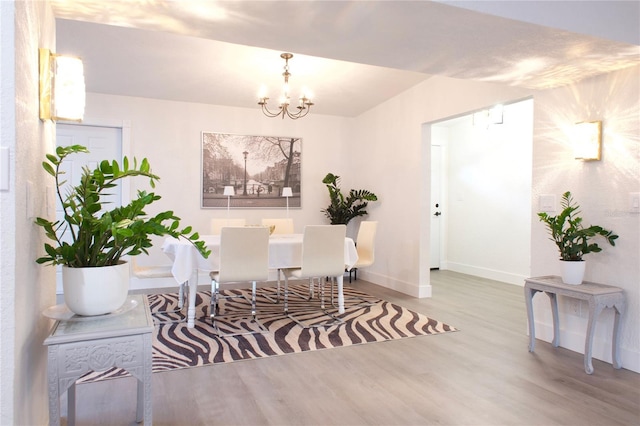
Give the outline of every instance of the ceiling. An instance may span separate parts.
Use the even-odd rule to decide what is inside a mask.
[[[87,90],[91,92],[250,108],[257,107],[258,90],[265,84],[272,98],[277,99],[284,65],[279,53],[292,51],[290,84],[294,96],[303,85],[313,91],[316,113],[353,117],[435,75],[505,84],[530,89],[541,89],[570,84],[586,77],[640,64],[640,2],[541,2],[327,1],[223,1],[201,0],[51,0],[57,22],[57,53],[78,55],[84,59]],[[560,15],[575,19],[557,19]]]

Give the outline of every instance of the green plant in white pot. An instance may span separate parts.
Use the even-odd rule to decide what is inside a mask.
[[[373,193],[367,190],[357,190],[351,189],[346,197],[343,195],[339,186],[340,177],[329,172],[322,181],[326,186],[329,192],[330,200],[330,205],[325,209],[321,210],[330,221],[331,225],[338,224],[347,224],[352,219],[359,216],[363,216],[367,214],[366,208],[368,205],[368,201],[377,201],[377,196]]]
[[[187,238],[205,258],[211,253],[190,226],[180,229],[180,218],[174,215],[173,211],[165,211],[149,217],[143,209],[160,199],[159,195],[141,190],[129,204],[107,210],[103,198],[121,179],[139,176],[149,178],[151,188],[155,187],[155,181],[160,178],[152,173],[146,157],[139,165],[134,158],[132,166],[125,156],[121,165],[116,161],[103,160],[93,171],[85,167],[78,185],[69,187],[62,193],[66,181],[62,180],[64,172],[60,167],[67,156],[77,153],[88,153],[87,148],[79,145],[56,148],[56,154],[48,154],[42,164],[44,169],[55,178],[57,196],[64,211],[64,219],[52,221],[38,216],[35,223],[43,228],[48,239],[52,240],[53,244],[45,243],[44,247],[46,254],[35,261],[40,264],[62,265],[65,304],[73,312],[80,315],[100,315],[118,310],[126,301],[129,285],[129,266],[122,258],[147,252],[152,245],[151,236],[167,236]]]
[[[544,212],[538,213],[539,220],[545,223],[553,241],[559,249],[563,282],[567,284],[582,284],[585,268],[583,255],[603,251],[592,239],[599,236],[604,238],[611,246],[615,246],[615,240],[619,237],[612,232],[596,225],[584,227],[580,216],[580,208],[574,201],[569,190],[563,194],[561,203],[562,210],[558,216],[551,216]]]

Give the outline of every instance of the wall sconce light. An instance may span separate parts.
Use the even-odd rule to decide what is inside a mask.
[[[82,121],[85,105],[85,87],[83,65],[80,58],[53,54],[49,49],[39,48],[39,81],[40,103],[39,113],[41,121],[50,120]]]
[[[499,104],[491,108],[488,113],[489,117],[489,120],[490,124],[503,124],[504,109],[503,105]]]
[[[226,195],[228,199],[227,214],[227,222],[229,219],[230,201],[230,197],[235,195],[234,187],[232,186],[226,186],[225,185],[223,194],[225,197]]]
[[[488,127],[493,124],[503,124],[504,109],[503,105],[497,105],[492,108],[475,112],[472,116],[472,124],[476,126],[489,128]]]
[[[291,187],[283,187],[282,194],[283,197],[286,197],[286,211],[287,219],[289,216],[289,197],[293,196]]]
[[[594,121],[592,122],[583,122],[577,123],[574,127],[573,141],[574,155],[575,159],[588,160],[601,160],[602,121]]]

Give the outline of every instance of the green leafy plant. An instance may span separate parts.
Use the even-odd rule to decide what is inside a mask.
[[[330,199],[330,204],[327,208],[322,210],[329,219],[331,224],[347,224],[351,219],[368,214],[365,209],[368,205],[368,201],[377,201],[377,196],[373,193],[367,190],[357,190],[351,189],[347,197],[342,194],[339,185],[340,177],[329,172],[322,181],[328,188]]]
[[[66,157],[75,153],[88,153],[87,147],[78,145],[58,147],[55,155],[49,153],[42,165],[46,172],[55,178],[57,196],[64,210],[64,218],[53,222],[41,217],[36,218],[36,224],[43,228],[46,235],[54,244],[44,243],[46,254],[35,261],[40,264],[63,265],[70,267],[98,267],[118,264],[122,256],[132,256],[144,253],[152,246],[151,235],[187,238],[205,258],[210,254],[203,241],[199,241],[199,235],[189,226],[180,229],[180,218],[174,215],[173,211],[165,211],[151,217],[146,215],[144,208],[162,198],[154,193],[139,190],[136,198],[126,205],[103,211],[106,202],[102,202],[102,197],[108,194],[108,190],[115,187],[119,180],[130,177],[142,176],[150,179],[150,185],[153,189],[159,177],[152,173],[146,157],[138,166],[136,159],[131,166],[126,156],[121,165],[116,161],[103,161],[93,170],[85,167],[78,185],[67,189],[66,194],[62,195],[62,188],[66,181],[62,180],[63,171],[59,168]]]
[[[611,246],[615,246],[615,240],[619,237],[611,231],[605,229],[600,226],[592,225],[586,228],[582,224],[583,219],[576,215],[580,214],[580,208],[574,201],[569,191],[563,193],[561,204],[563,209],[558,216],[550,216],[544,212],[538,213],[539,220],[545,223],[551,236],[550,240],[554,241],[560,252],[561,260],[570,261],[580,261],[585,254],[603,251],[596,243],[590,242],[590,239],[601,235]]]

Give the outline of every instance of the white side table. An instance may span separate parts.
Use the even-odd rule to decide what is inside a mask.
[[[572,285],[564,284],[559,276],[544,276],[542,277],[529,278],[525,280],[525,299],[527,310],[530,340],[529,351],[533,353],[535,346],[535,327],[533,315],[532,298],[536,292],[545,292],[550,299],[553,318],[554,336],[552,343],[553,347],[559,347],[559,320],[557,302],[557,294],[569,297],[588,301],[589,307],[589,317],[585,341],[584,362],[586,374],[592,374],[594,370],[592,364],[592,344],[597,318],[604,308],[613,308],[615,312],[612,343],[612,360],[614,369],[621,369],[621,363],[619,346],[621,319],[625,312],[626,302],[623,288],[588,282],[584,282],[579,285]]]
[[[48,348],[49,425],[60,425],[60,395],[68,391],[68,425],[75,425],[75,381],[89,371],[105,371],[113,367],[123,368],[138,380],[136,422],[144,421],[145,425],[152,425],[152,334],[154,327],[147,299],[144,295],[131,295],[126,303],[130,308],[119,314],[112,314],[96,317],[75,317],[56,321],[49,336],[43,341]]]

